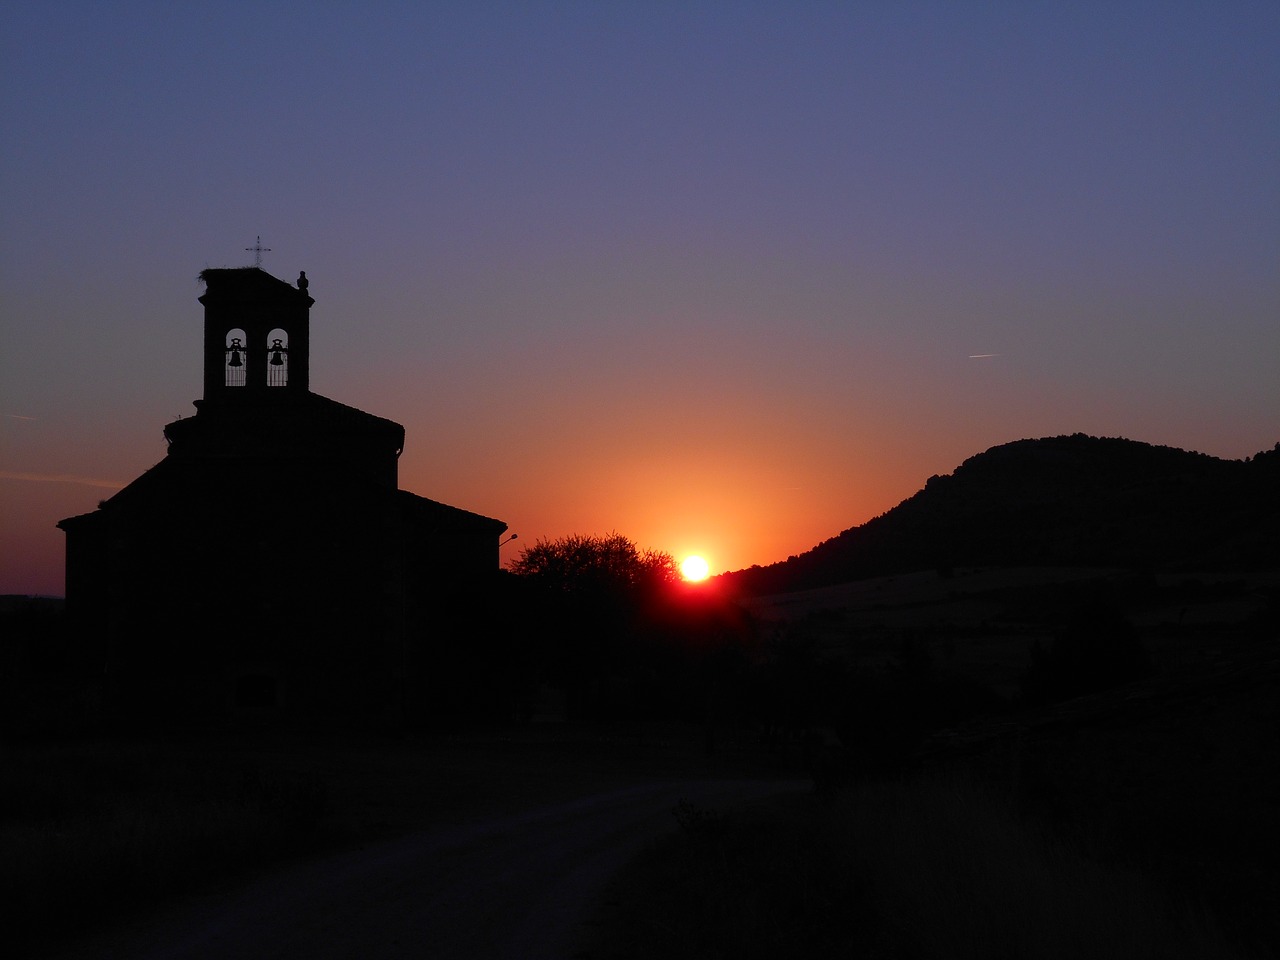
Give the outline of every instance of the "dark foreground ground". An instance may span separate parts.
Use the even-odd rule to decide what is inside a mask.
[[[4,815],[0,839],[0,899],[6,906],[8,940],[24,955],[41,956],[117,928],[144,928],[152,916],[193,899],[226,897],[242,885],[292,863],[349,855],[430,831],[462,829],[644,785],[713,780],[784,779],[789,767],[765,752],[722,739],[714,756],[706,755],[704,730],[673,725],[598,728],[559,724],[393,739],[288,734],[37,744],[7,748],[2,776]],[[674,830],[673,801],[660,806],[659,821]]]
[[[743,779],[746,772],[782,774],[766,754],[707,762],[698,731],[568,731],[513,737],[473,734],[407,744],[281,740],[271,745],[97,745],[63,748],[79,768],[93,754],[117,771],[111,814],[92,818],[93,836],[65,818],[46,842],[43,862],[10,879],[11,935],[27,935],[20,957],[552,957],[603,958],[816,957],[1261,957],[1275,954],[1274,812],[1258,765],[1202,756],[1224,714],[1264,712],[1249,693],[1211,676],[1200,691],[1136,689],[1068,704],[1029,723],[994,721],[948,731],[926,745],[925,765],[899,778],[853,781],[818,792],[809,781]],[[1187,762],[1169,763],[1167,696],[1177,696],[1198,739],[1185,740]],[[120,772],[134,764],[135,787],[149,770],[175,790],[128,795]],[[217,798],[207,791],[233,771],[248,784]],[[1233,676],[1264,687],[1266,670],[1257,664]],[[1130,701],[1146,711],[1119,722]],[[194,806],[187,790],[197,785],[205,799]]]
[[[1273,631],[1275,581],[1185,579],[1142,585],[1125,606],[1155,662],[1154,675],[1103,691],[1033,708],[1010,708],[930,731],[891,776],[871,777],[848,772],[845,746],[781,744],[750,728],[718,730],[711,756],[700,727],[530,725],[394,740],[323,735],[81,742],[7,747],[0,777],[0,891],[9,939],[23,955],[40,956],[117,928],[146,929],[152,917],[186,902],[225,899],[295,864],[349,856],[426,832],[489,824],[659,782],[717,779],[783,779],[815,771],[823,788],[747,812],[726,801],[660,805],[665,831],[601,890],[573,955],[594,958],[832,956],[933,957],[1045,956],[1280,956],[1280,649]],[[1033,644],[1051,634],[1041,587],[1001,573],[941,582],[938,577],[905,578],[775,601],[833,648],[859,638],[858,657],[890,659],[906,634],[942,669],[989,681],[996,694],[1009,694]],[[405,944],[405,956],[434,954]]]
[[[57,960],[220,960],[227,957],[305,957],[309,960],[391,960],[406,956],[479,960],[556,960],[578,954],[596,891],[650,841],[674,830],[673,809],[695,805],[738,809],[745,803],[803,791],[804,783],[736,780],[673,780],[626,787],[461,824],[442,825],[337,854],[301,859],[223,891],[178,899],[146,916],[98,930],[56,952]]]

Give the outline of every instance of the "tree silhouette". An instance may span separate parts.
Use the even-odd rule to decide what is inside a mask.
[[[1039,645],[1031,649],[1031,661],[1021,684],[1024,697],[1031,703],[1050,702],[1101,691],[1151,675],[1152,666],[1133,625],[1126,617],[1112,588],[1105,584],[1092,587],[1078,599],[1068,612],[1064,626],[1047,649]]]
[[[511,566],[512,573],[532,578],[550,589],[577,596],[606,593],[615,595],[640,592],[675,583],[680,576],[675,558],[667,552],[640,548],[628,538],[615,532],[604,536],[569,535],[555,540],[539,540],[531,547],[525,548]]]
[[[674,557],[663,551],[639,548],[632,540],[615,532],[604,536],[574,535],[537,543],[523,550],[510,569],[527,589],[526,616],[543,680],[565,691],[570,715],[576,718],[623,719],[702,710],[707,679],[702,676],[710,650],[724,644],[721,635],[732,630],[732,619],[708,599],[700,603],[686,595]]]

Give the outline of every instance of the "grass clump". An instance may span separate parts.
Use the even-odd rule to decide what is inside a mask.
[[[862,957],[1049,960],[1242,957],[1202,912],[1176,910],[1157,884],[1138,872],[1094,861],[1078,848],[1047,836],[993,791],[967,781],[939,779],[908,783],[871,783],[848,788],[834,798],[804,797],[764,812],[736,815],[677,809],[681,832],[653,846],[616,878],[601,907],[591,940],[580,956],[601,960],[630,960],[653,957],[694,958]]]

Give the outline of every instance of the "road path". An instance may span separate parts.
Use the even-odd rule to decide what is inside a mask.
[[[203,897],[170,909],[142,925],[99,936],[58,955],[59,960],[225,960],[302,960],[381,960],[385,958],[567,960],[593,898],[611,874],[652,839],[679,828],[671,810],[681,799],[713,809],[808,788],[799,781],[684,780],[648,783],[461,826],[444,827],[272,873],[235,890]]]

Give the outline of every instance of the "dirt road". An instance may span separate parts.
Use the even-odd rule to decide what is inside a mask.
[[[443,827],[354,852],[294,866],[259,879],[239,889],[188,901],[142,923],[93,938],[57,955],[60,960],[170,960],[244,960],[298,958],[313,960],[404,958],[564,959],[570,957],[592,898],[609,876],[650,839],[679,828],[671,812],[680,799],[715,809],[809,787],[806,781],[685,780],[649,783],[461,826]]]

